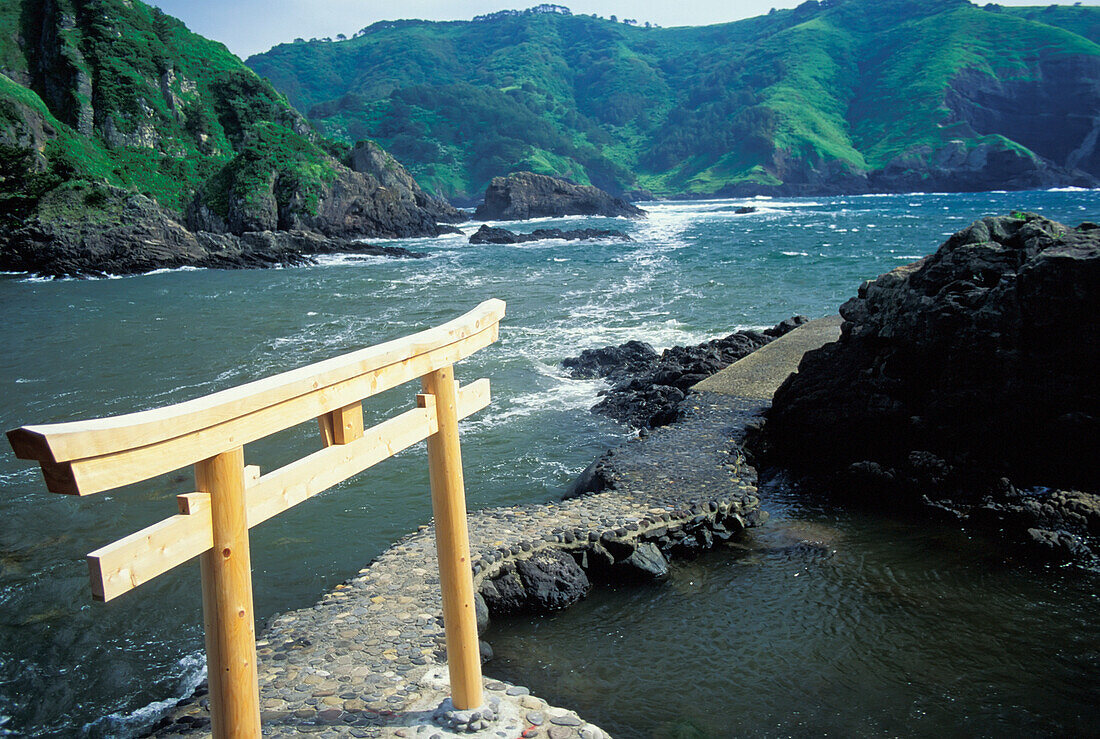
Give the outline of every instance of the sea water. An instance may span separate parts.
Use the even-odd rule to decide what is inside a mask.
[[[620,228],[634,241],[469,245],[463,235],[387,242],[429,253],[423,260],[335,256],[311,267],[248,271],[177,270],[115,279],[46,281],[19,275],[0,275],[3,351],[0,355],[0,423],[4,428],[113,415],[186,400],[437,325],[494,296],[509,303],[499,342],[458,365],[458,379],[491,378],[493,404],[461,425],[467,492],[471,509],[554,500],[595,456],[635,432],[589,412],[603,383],[568,378],[558,363],[583,349],[640,338],[660,349],[772,325],[794,314],[829,315],[865,281],[934,250],[948,235],[983,216],[1030,209],[1070,225],[1100,218],[1100,191],[1062,191],[727,200],[645,204],[650,217],[635,221],[580,217],[531,221],[507,227]],[[989,555],[948,531],[814,508],[783,487],[771,496],[775,526],[744,546],[677,566],[666,586],[595,593],[588,602],[553,617],[496,624],[490,637],[500,656],[485,671],[518,681],[624,736],[721,736],[744,733],[931,733],[957,725],[972,733],[999,716],[1025,715],[1043,730],[1097,728],[1096,723],[1051,723],[1098,690],[1095,574],[1038,572]],[[84,555],[176,512],[175,495],[194,489],[189,470],[87,498],[47,494],[35,466],[0,453],[0,732],[112,736],[136,733],[204,678],[198,564],[186,564],[108,603],[92,603]],[[259,625],[276,613],[308,606],[431,515],[424,447],[419,445],[250,531],[255,601]],[[269,471],[317,447],[316,427],[308,424],[246,447],[246,460]],[[368,423],[412,406],[415,383],[367,402]],[[796,535],[810,525],[824,527],[822,551]],[[1042,685],[1063,685],[1059,700],[1046,700]],[[659,706],[646,708],[640,695],[660,696]]]

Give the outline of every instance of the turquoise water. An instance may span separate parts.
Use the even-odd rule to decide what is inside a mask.
[[[553,499],[601,450],[627,437],[630,431],[587,412],[602,384],[565,378],[557,364],[582,349],[638,338],[662,347],[720,336],[740,327],[771,325],[793,314],[828,315],[865,280],[931,251],[949,234],[979,217],[1023,207],[1071,224],[1100,218],[1100,192],[1073,191],[700,202],[652,205],[650,219],[630,223],[592,217],[531,221],[523,227],[624,227],[635,243],[538,242],[519,246],[471,246],[460,236],[392,242],[431,253],[423,260],[332,258],[315,267],[258,271],[177,271],[118,279],[46,282],[15,275],[0,276],[4,352],[0,357],[0,422],[3,428],[116,414],[183,400],[439,324],[492,296],[509,302],[500,342],[459,365],[459,379],[492,378],[494,403],[462,427],[467,488],[471,508]],[[201,679],[202,641],[197,565],[187,564],[106,605],[90,601],[84,554],[176,512],[174,495],[192,490],[189,471],[85,499],[47,494],[35,469],[4,452],[0,464],[0,729],[22,734],[127,734]],[[253,578],[258,618],[306,606],[430,516],[424,451],[421,445],[252,530]],[[247,448],[246,459],[268,470],[316,447],[315,427],[309,424]],[[411,406],[415,387],[388,392],[367,407],[372,417]],[[766,617],[781,623],[794,610],[779,597]],[[750,215],[733,214],[746,201],[761,209]],[[1080,596],[1070,589],[1057,596],[1073,604]]]

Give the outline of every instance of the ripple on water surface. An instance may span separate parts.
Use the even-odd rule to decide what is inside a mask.
[[[1003,553],[954,529],[860,514],[775,506],[772,521],[740,544],[689,562],[675,562],[668,582],[641,587],[602,588],[568,611],[539,618],[496,622],[488,635],[496,655],[487,674],[521,682],[552,703],[572,707],[616,736],[630,737],[1027,735],[1097,735],[1100,724],[1093,702],[1100,688],[1100,623],[1096,596],[1097,572],[1036,571],[1004,563]]]
[[[559,360],[587,348],[639,338],[659,348],[718,337],[745,326],[771,326],[797,312],[816,317],[834,312],[864,281],[935,248],[944,234],[977,217],[1028,208],[1069,223],[1100,219],[1098,193],[1075,191],[652,203],[646,220],[589,218],[547,219],[509,227],[618,228],[631,234],[633,242],[550,242],[523,246],[471,245],[460,235],[389,242],[429,254],[424,260],[335,255],[310,268],[241,271],[177,270],[123,279],[40,281],[0,274],[4,351],[0,353],[0,423],[2,428],[111,415],[184,400],[440,324],[492,296],[509,302],[500,342],[461,363],[456,372],[463,382],[486,375],[493,380],[492,406],[462,426],[465,477],[471,509],[554,499],[599,452],[627,437],[629,430],[587,412],[602,383],[573,381],[560,371]],[[8,454],[0,457],[0,730],[19,734],[132,733],[200,674],[191,658],[203,648],[196,565],[184,565],[108,604],[91,603],[84,554],[176,512],[174,496],[194,489],[188,471],[87,499],[46,495],[39,474]],[[858,582],[835,571],[837,559],[801,559],[793,554],[749,552],[704,577],[681,568],[669,590],[682,600],[652,607],[637,593],[591,602],[623,622],[618,639],[653,628],[652,644],[678,632],[677,622],[721,602],[728,622],[696,623],[703,636],[690,642],[705,661],[669,660],[667,670],[710,691],[707,705],[724,704],[731,689],[756,691],[757,704],[738,703],[744,715],[795,728],[792,717],[774,705],[777,686],[789,686],[813,721],[823,721],[841,686],[865,673],[890,686],[883,654],[824,638],[858,628],[882,642],[904,638],[878,610],[848,608]],[[310,604],[431,515],[422,447],[417,447],[252,530],[253,581],[258,619]],[[315,427],[309,425],[246,449],[249,462],[268,469],[316,446]],[[938,680],[928,696],[972,696],[955,704],[964,716],[998,697],[996,691],[965,690],[913,668],[914,680]],[[1095,653],[1069,631],[1035,621],[1064,666]],[[797,608],[762,572],[782,573],[788,583],[817,585],[804,593],[821,611]],[[606,670],[608,684],[652,667],[615,668],[615,653],[597,645],[591,671]],[[402,388],[367,405],[372,418],[411,407],[414,388]],[[930,618],[924,642],[911,636],[895,654],[935,654],[942,624]],[[583,645],[565,635],[543,645],[559,669]],[[885,581],[901,593],[926,587],[896,563]],[[977,603],[986,598],[985,584],[1010,589],[1011,576],[968,579]],[[818,642],[783,649],[776,633],[799,635],[823,631]],[[801,648],[834,669],[798,667]],[[925,594],[894,609],[955,596]],[[561,703],[582,706],[584,689]],[[750,681],[751,674],[769,675],[770,684]],[[716,596],[705,589],[729,579]],[[747,203],[758,212],[736,214]],[[1054,670],[1049,656],[1039,669]]]

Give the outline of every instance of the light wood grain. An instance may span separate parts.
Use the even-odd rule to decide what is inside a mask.
[[[358,401],[349,405],[328,413],[318,419],[320,426],[323,446],[347,444],[361,437],[363,433],[363,414],[362,403]]]
[[[460,352],[445,352],[438,366],[453,363],[485,345],[478,342],[462,342],[496,326],[504,316],[505,304],[496,298],[484,302],[471,311],[445,324],[418,333],[176,405],[107,418],[56,424],[27,426],[8,432],[9,440],[18,457],[50,462],[61,462],[96,457],[158,443],[222,424],[310,393],[321,392],[350,380],[461,343]],[[325,410],[333,410],[372,393],[355,398],[334,400]],[[415,379],[419,373],[405,379]]]
[[[47,488],[53,492],[83,495],[104,491],[166,473],[242,444],[248,443],[343,407],[406,382],[491,344],[497,338],[498,328],[496,323],[487,329],[457,342],[347,380],[185,435],[105,455],[66,462],[55,467],[69,466],[69,477],[47,478]]]
[[[239,447],[195,464],[196,488],[210,496],[212,548],[207,575],[212,582],[213,608],[213,630],[216,640],[212,655],[208,654],[208,673],[218,671],[219,679],[215,681],[217,692],[210,692],[211,714],[220,718],[216,721],[223,729],[217,736],[252,739],[260,736],[260,714],[258,694],[258,676],[246,502],[243,448]]]
[[[449,676],[454,706],[461,710],[475,709],[482,705],[482,688],[480,655],[476,622],[458,423],[459,408],[452,367],[445,367],[423,376],[422,383],[424,393],[433,396],[438,430],[428,438],[427,448],[446,641]]]
[[[97,600],[106,601],[125,593],[212,547],[211,518],[208,503],[203,507],[188,514],[174,515],[115,542],[94,551],[87,555],[93,597]]]
[[[434,396],[417,396],[420,406],[365,430],[362,438],[346,445],[328,447],[260,477],[253,477],[259,468],[246,466],[247,521],[250,528],[329,488],[435,433]],[[110,600],[210,549],[212,545],[209,494],[195,492],[176,496],[180,513],[88,554],[93,595],[98,600]],[[486,407],[490,401],[489,379],[481,379],[460,388],[458,392],[458,416],[464,418]]]

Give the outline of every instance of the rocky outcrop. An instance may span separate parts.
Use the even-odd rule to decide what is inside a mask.
[[[469,237],[469,244],[514,244],[542,240],[556,239],[567,240],[609,240],[632,241],[630,236],[618,230],[585,229],[563,230],[558,228],[546,229],[537,229],[530,233],[518,233],[497,227],[492,227],[483,224],[477,231]]]
[[[575,185],[563,179],[526,172],[518,172],[507,176],[494,178],[487,189],[483,203],[476,209],[475,218],[482,220],[521,220],[544,217],[557,217],[569,215],[582,215],[636,218],[646,216],[644,211],[595,187]]]
[[[372,175],[354,171],[329,158],[318,165],[329,169],[332,176],[311,181],[304,181],[296,172],[267,168],[258,173],[248,166],[248,153],[240,155],[207,183],[187,209],[186,220],[191,230],[238,234],[251,231],[301,230],[310,231],[334,238],[407,238],[438,235],[441,231],[431,213],[417,204],[414,196],[409,191],[383,185]]]
[[[52,277],[78,277],[142,273],[161,268],[199,267],[228,269],[302,265],[313,262],[312,255],[341,252],[406,257],[423,256],[402,248],[376,246],[346,239],[331,238],[307,231],[248,231],[238,234],[191,232],[149,198],[117,188],[74,182],[52,190],[43,197],[36,212],[19,227],[0,235],[0,270],[24,271]]]
[[[557,549],[545,549],[515,563],[507,563],[498,576],[491,580],[486,580],[479,591],[491,614],[504,615],[526,611],[539,612],[562,609],[583,599],[588,593],[591,586],[586,573],[569,554]]]
[[[1077,552],[1096,547],[1096,499],[1086,494],[1051,492],[1055,489],[1100,491],[1100,465],[1094,452],[1100,439],[1100,399],[1095,380],[1100,361],[1100,227],[1089,223],[1073,229],[1034,214],[981,219],[948,239],[935,254],[862,285],[857,296],[840,307],[844,322],[840,340],[805,355],[798,371],[776,393],[759,448],[772,461],[830,479],[834,489],[895,508],[907,504],[949,511],[978,525],[993,522],[1016,540],[1036,542],[1049,551]]]
[[[425,211],[436,221],[442,223],[459,223],[468,220],[468,215],[454,207],[444,200],[425,192],[400,162],[372,141],[359,141],[353,148],[348,157],[349,166],[354,171],[374,177],[379,182],[380,186],[396,196],[399,201],[410,203]]]
[[[650,344],[632,340],[621,345],[581,351],[580,356],[563,359],[562,364],[576,378],[606,378],[611,385],[610,389],[601,392],[603,398],[592,410],[638,428],[652,428],[675,422],[680,416],[679,404],[693,385],[807,321],[804,316],[795,316],[763,332],[739,331],[722,338],[691,346],[675,346],[658,355]]]

